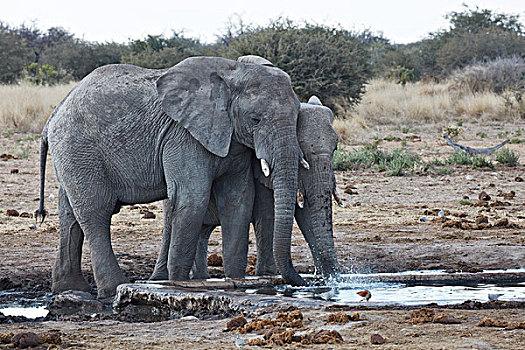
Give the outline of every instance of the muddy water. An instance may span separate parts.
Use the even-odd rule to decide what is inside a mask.
[[[297,288],[282,286],[276,288],[283,294],[298,298],[310,298],[334,301],[338,303],[350,304],[359,303],[364,300],[356,293],[366,289],[372,293],[369,303],[380,305],[422,305],[432,303],[440,305],[458,304],[468,300],[484,302],[491,300],[512,301],[525,301],[525,282],[521,281],[494,283],[489,280],[483,283],[450,279],[439,281],[442,276],[454,276],[454,274],[446,274],[441,270],[433,270],[431,271],[406,271],[398,273],[363,274],[354,274],[342,275],[339,279],[328,282],[324,287],[309,287]],[[497,274],[502,279],[514,273],[524,273],[525,268],[508,270],[489,270],[474,274],[481,280],[484,276]],[[427,285],[420,283],[396,283],[380,282],[383,280],[402,279],[403,275],[436,281]]]

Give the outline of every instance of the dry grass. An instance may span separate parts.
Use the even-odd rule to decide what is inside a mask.
[[[439,128],[460,121],[480,122],[499,121],[512,122],[518,120],[523,113],[514,111],[509,104],[509,97],[504,94],[497,94],[490,92],[460,93],[449,84],[415,83],[404,86],[383,80],[373,80],[367,87],[367,91],[363,97],[362,102],[347,115],[343,113],[344,108],[335,108],[335,113],[339,118],[335,120],[334,126],[342,142],[350,143],[369,134],[371,128],[379,129],[388,126],[418,128],[424,125]],[[53,109],[66,95],[75,84],[71,84],[51,87],[34,86],[26,84],[10,86],[0,86],[0,129],[21,132],[39,133]]]
[[[344,120],[336,123],[336,130],[342,130],[344,135],[349,135],[348,129],[356,133],[354,129],[357,124],[370,127],[379,127],[384,125],[395,126],[408,126],[412,127],[424,124],[435,125],[446,125],[458,120],[476,122],[499,121],[514,121],[519,118],[519,114],[510,110],[504,96],[490,92],[470,93],[459,93],[452,90],[449,84],[420,83],[408,84],[404,86],[383,80],[372,80],[361,102]]]
[[[50,87],[42,86],[36,86],[24,83],[20,85],[0,85],[0,129],[7,131],[26,132],[39,133],[42,129],[49,116],[55,107],[67,94],[74,86],[74,83]]]

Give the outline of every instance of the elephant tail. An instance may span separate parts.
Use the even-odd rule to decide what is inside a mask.
[[[40,161],[40,197],[39,208],[35,212],[35,217],[37,224],[41,216],[40,224],[42,224],[45,219],[47,213],[44,207],[44,202],[45,176],[47,156],[48,151],[47,128],[47,123],[42,133],[41,138]]]

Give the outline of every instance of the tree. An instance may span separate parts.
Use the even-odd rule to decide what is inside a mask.
[[[364,84],[370,76],[369,51],[358,35],[340,28],[332,28],[325,26],[307,24],[300,26],[287,19],[278,19],[266,27],[247,29],[240,35],[229,42],[229,46],[225,48],[225,55],[233,59],[248,54],[259,55],[269,60],[276,66],[282,69],[290,75],[295,91],[301,100],[305,101],[312,95],[316,95],[333,108],[336,104],[350,106],[357,103],[364,92]]]

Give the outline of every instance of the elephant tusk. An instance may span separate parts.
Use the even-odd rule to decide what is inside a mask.
[[[334,198],[337,203],[339,207],[344,208],[345,206],[343,202],[337,189],[338,188],[334,188],[333,193]]]
[[[268,177],[270,174],[270,168],[268,163],[265,159],[261,159],[261,165],[262,171],[265,177]]]
[[[310,167],[307,161],[303,158],[302,157],[300,162],[303,167],[308,170],[310,169]]]
[[[301,190],[297,190],[297,203],[300,209],[304,208],[304,198],[303,194],[299,191]]]

